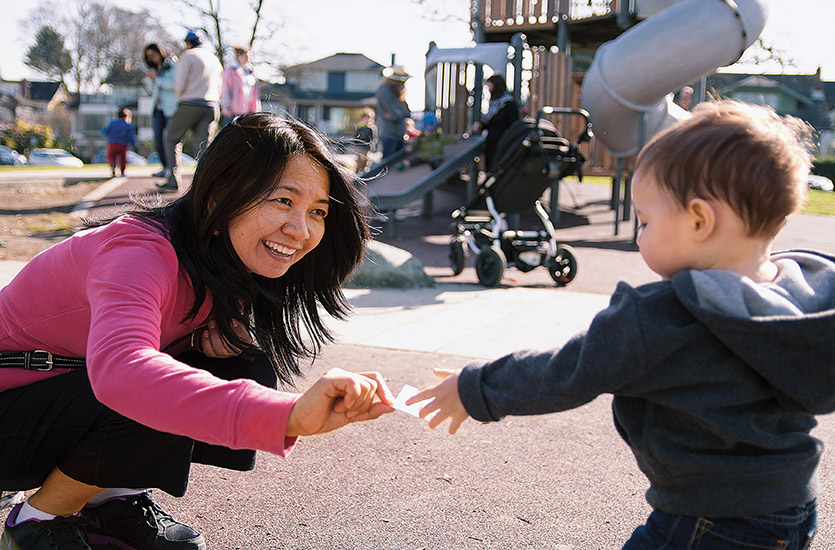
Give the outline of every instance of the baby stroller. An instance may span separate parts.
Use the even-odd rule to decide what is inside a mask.
[[[507,266],[514,266],[525,273],[539,266],[546,267],[557,286],[565,286],[574,279],[577,269],[577,260],[570,246],[557,244],[553,222],[539,199],[551,183],[572,174],[582,177],[581,169],[586,160],[579,150],[580,144],[591,139],[592,133],[586,110],[545,107],[537,113],[536,119],[529,118],[517,121],[504,133],[498,147],[499,157],[494,168],[469,204],[454,211],[449,255],[450,263],[455,276],[463,271],[470,249],[476,254],[475,266],[479,282],[486,287],[497,287]],[[575,115],[583,117],[583,129],[573,144],[561,137],[552,124],[542,117],[547,114]],[[515,230],[508,227],[506,216],[527,211],[532,205],[544,228],[543,230]]]

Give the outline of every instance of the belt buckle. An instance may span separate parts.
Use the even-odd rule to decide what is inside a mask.
[[[26,357],[24,368],[28,370],[45,371],[51,371],[54,365],[53,354],[44,350],[35,350],[25,355]],[[33,367],[31,364],[33,360],[37,358],[36,354],[44,354],[44,359],[45,367]]]

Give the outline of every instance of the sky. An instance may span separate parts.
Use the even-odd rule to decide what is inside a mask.
[[[340,52],[362,53],[383,65],[390,65],[392,56],[413,75],[422,75],[429,42],[434,41],[441,47],[463,47],[471,43],[471,35],[466,21],[438,22],[422,15],[424,9],[413,0],[264,0],[264,18],[282,22],[278,38],[282,46],[278,57],[286,64],[305,63]],[[835,13],[835,2],[831,0],[771,0],[770,17],[762,36],[795,60],[796,67],[785,68],[786,72],[813,73],[820,65],[824,80],[835,80],[835,33],[832,29]],[[4,0],[3,16],[0,20],[0,76],[7,80],[43,78],[23,64],[26,51],[33,42],[20,23],[26,19],[34,3],[17,0]],[[183,35],[182,4],[177,0],[99,0],[130,10],[142,6],[159,13],[164,21],[173,21],[169,26],[172,37]],[[250,10],[248,0],[226,0],[222,5],[221,12],[242,18],[231,26],[240,30],[239,36],[233,31],[227,35],[227,43],[247,42]],[[423,84],[421,78],[413,78],[407,84],[408,101],[414,110],[423,107]],[[442,5],[462,18],[468,17],[469,0],[427,0],[434,5]],[[755,72],[781,72],[778,66],[740,67]],[[53,0],[56,6],[76,0]]]

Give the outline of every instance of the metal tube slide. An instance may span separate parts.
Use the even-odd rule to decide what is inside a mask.
[[[643,138],[647,138],[690,114],[673,103],[671,92],[739,59],[744,50],[758,38],[765,25],[768,13],[767,0],[683,0],[655,14],[599,48],[584,80],[582,91],[582,107],[589,111],[595,133],[613,156],[624,157],[637,153],[642,142],[641,123],[644,112],[648,115]]]

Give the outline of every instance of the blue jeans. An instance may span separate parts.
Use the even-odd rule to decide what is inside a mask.
[[[152,128],[154,136],[155,147],[160,159],[160,163],[164,169],[168,167],[167,157],[165,155],[164,131],[166,127],[168,119],[162,111],[158,109],[155,109],[152,116]]]
[[[649,517],[645,525],[638,527],[623,547],[623,550],[804,550],[809,549],[817,529],[816,501],[777,512],[750,517],[728,518],[704,518],[669,514],[655,510]]]

